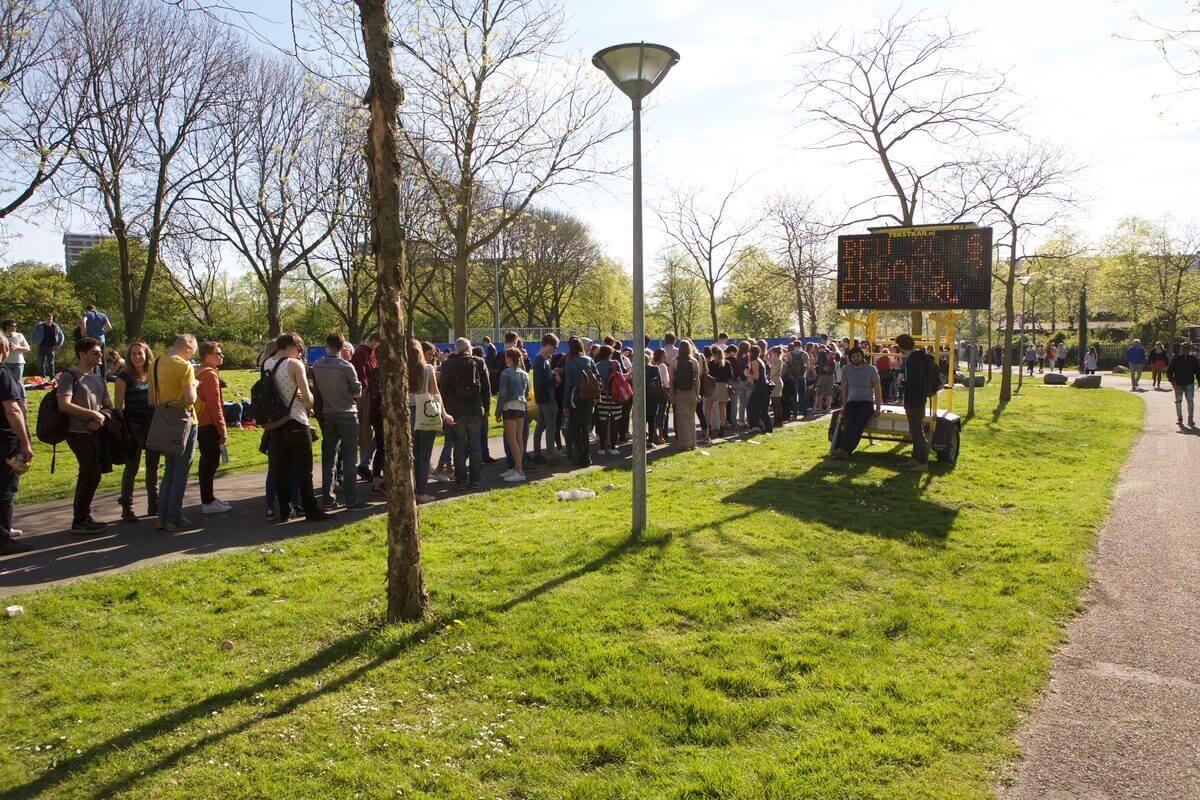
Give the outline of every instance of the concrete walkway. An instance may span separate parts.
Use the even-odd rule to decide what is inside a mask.
[[[1152,391],[1148,373],[1141,382],[1145,411],[1144,428],[1121,475],[1109,517],[1099,533],[1092,559],[1093,581],[1081,601],[1085,610],[1069,624],[1067,645],[1055,656],[1050,684],[1017,738],[1025,756],[1010,784],[997,789],[1002,800],[1189,800],[1200,797],[1200,560],[1200,430],[1177,427],[1172,391]],[[1105,376],[1104,385],[1129,390],[1128,376]],[[1025,391],[1050,391],[1029,386],[1027,377]]]
[[[281,524],[265,519],[264,488],[265,472],[250,472],[217,478],[216,495],[233,506],[231,513],[207,516],[200,513],[198,484],[192,476],[185,497],[184,513],[196,527],[173,535],[156,529],[156,519],[144,517],[139,523],[127,525],[116,522],[120,514],[115,494],[98,495],[93,504],[95,518],[114,522],[98,536],[80,537],[67,532],[72,518],[70,499],[17,507],[13,525],[24,532],[18,541],[28,550],[9,556],[0,556],[0,597],[94,576],[109,574],[156,563],[203,556],[244,547],[275,545],[289,538],[314,533],[387,512],[382,494],[370,494],[368,484],[358,483],[359,496],[371,505],[363,511],[336,511],[328,521],[309,523],[302,516]],[[483,467],[480,490],[458,490],[452,482],[428,482],[429,491],[437,503],[468,494],[520,485],[501,482],[499,476],[505,469],[502,438],[489,439],[489,452],[501,460]],[[582,471],[563,460],[527,470],[527,477],[532,481],[629,464],[632,445],[624,444],[618,456],[593,456],[594,467]],[[676,452],[673,446],[653,448],[648,455],[651,460]],[[134,510],[143,514],[147,508],[143,490],[135,492]],[[441,449],[440,441],[432,453],[435,465]],[[314,484],[319,490],[320,479],[318,463]],[[713,443],[742,438],[730,435]],[[814,416],[809,421],[824,419]]]

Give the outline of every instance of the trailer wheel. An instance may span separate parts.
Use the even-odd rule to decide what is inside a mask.
[[[956,425],[953,431],[944,447],[937,451],[938,461],[947,463],[952,465],[956,464],[960,448],[960,429]]]

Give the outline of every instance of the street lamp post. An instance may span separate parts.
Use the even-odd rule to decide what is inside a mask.
[[[663,80],[669,71],[679,60],[679,53],[668,47],[643,42],[611,46],[597,52],[591,61],[632,101],[633,123],[633,247],[632,270],[633,312],[633,404],[632,535],[639,535],[646,526],[646,434],[645,353],[642,218],[641,113],[642,100]]]
[[[1027,286],[1031,279],[1029,275],[1018,276],[1018,280],[1022,286],[1020,323],[1021,327],[1021,335],[1019,340],[1017,364],[1018,366],[1018,385],[1016,389],[1017,394],[1021,391],[1023,380],[1023,369],[1025,348],[1024,341],[1025,337],[1026,315],[1026,292]]]

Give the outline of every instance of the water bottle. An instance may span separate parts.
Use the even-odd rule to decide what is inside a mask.
[[[228,464],[230,460],[226,443],[222,444],[220,448],[220,463],[224,465]]]

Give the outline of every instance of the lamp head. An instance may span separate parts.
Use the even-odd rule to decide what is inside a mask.
[[[1033,276],[1027,275],[1018,276],[1018,280],[1022,286],[1026,286],[1031,280]]]
[[[599,51],[593,56],[592,63],[606,74],[614,84],[636,104],[649,94],[665,77],[668,72],[679,61],[680,55],[670,47],[642,42],[610,46]]]

